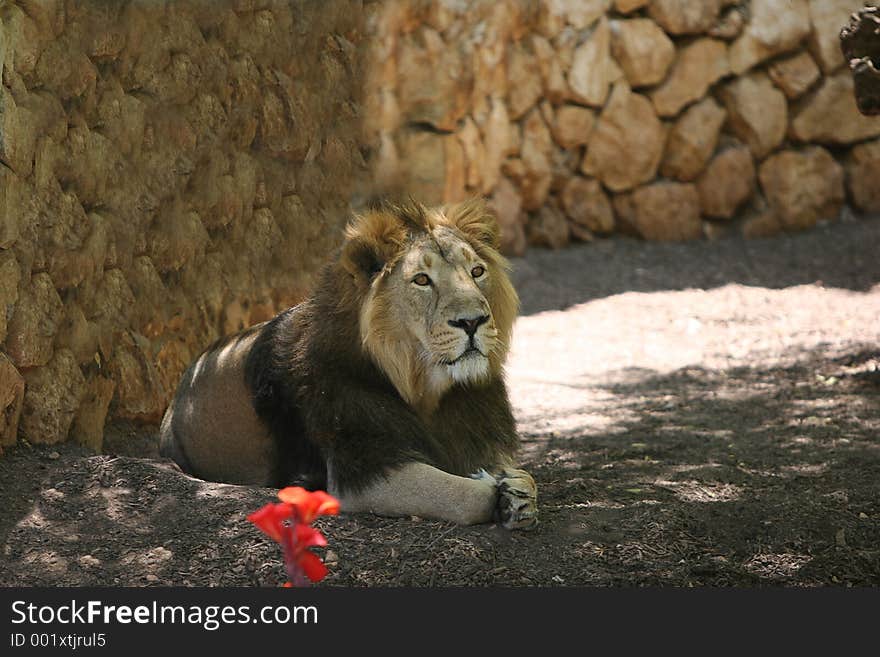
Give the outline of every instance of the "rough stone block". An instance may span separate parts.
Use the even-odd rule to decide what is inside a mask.
[[[823,147],[811,146],[799,151],[789,150],[775,154],[763,162],[759,169],[759,180],[770,207],[787,230],[797,230],[811,227],[821,220],[829,220],[838,217],[845,197],[843,169]]]
[[[45,367],[39,367],[29,370],[25,376],[27,384],[21,422],[22,431],[31,443],[55,444],[66,440],[84,391],[85,379],[72,353],[67,349],[58,349]]]
[[[25,381],[13,364],[4,354],[0,352],[0,448],[16,444],[19,423],[22,410],[25,388]]]
[[[618,83],[591,134],[582,168],[584,173],[598,178],[605,186],[614,191],[623,191],[654,179],[663,152],[667,132],[654,111],[652,104],[646,97],[632,92],[626,83]]]
[[[629,194],[619,195],[614,198],[614,207],[617,214],[625,222],[634,227],[644,239],[656,241],[679,241],[697,239],[703,236],[699,199],[695,185],[686,183],[664,182],[657,182],[639,188]]]
[[[6,351],[18,368],[28,368],[46,365],[52,356],[54,338],[64,317],[64,307],[53,282],[47,273],[37,273],[20,289],[19,296],[7,328]]]

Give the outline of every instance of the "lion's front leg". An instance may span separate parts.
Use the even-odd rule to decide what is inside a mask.
[[[483,480],[491,480],[495,482],[498,493],[496,506],[493,517],[507,529],[533,529],[538,524],[537,497],[537,487],[534,480],[530,474],[524,470],[511,467],[500,467],[491,474],[483,470],[475,476]]]
[[[383,478],[357,493],[341,493],[333,490],[335,486],[331,480],[331,492],[340,499],[342,510],[348,512],[370,512],[380,515],[402,517],[413,516],[454,522],[467,525],[490,522],[493,518],[499,494],[498,486],[492,477],[488,480],[456,476],[424,463],[413,462],[392,470]]]

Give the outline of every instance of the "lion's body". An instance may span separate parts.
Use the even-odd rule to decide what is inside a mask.
[[[377,210],[353,223],[339,257],[326,267],[311,299],[208,349],[186,372],[162,423],[161,449],[185,470],[202,478],[235,483],[280,486],[295,482],[314,488],[326,488],[342,498],[344,510],[444,518],[462,522],[487,522],[503,497],[505,508],[517,507],[507,526],[524,526],[534,522],[534,484],[524,472],[510,469],[519,442],[501,371],[517,303],[502,260],[485,236],[498,236],[480,223],[490,221],[478,206],[466,206],[453,213],[414,207]],[[527,510],[516,500],[529,499]]]

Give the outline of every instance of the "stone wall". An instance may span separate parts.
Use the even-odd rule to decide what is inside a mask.
[[[838,217],[847,203],[858,212],[880,212],[880,140],[880,117],[863,117],[855,107],[851,76],[841,56],[838,35],[851,13],[863,6],[860,0],[606,0],[387,2],[375,18],[376,46],[369,69],[367,126],[379,188],[406,191],[429,201],[452,201],[474,194],[489,195],[504,227],[504,250],[519,255],[530,244],[555,247],[612,233],[627,233],[658,240],[711,238],[738,231],[753,237],[800,229]]]
[[[30,442],[53,443],[70,437],[99,450],[107,412],[126,419],[158,421],[185,365],[216,337],[266,318],[303,297],[319,264],[338,242],[354,187],[365,167],[360,145],[364,12],[361,2],[158,0],[107,2],[95,0],[19,0],[0,4],[0,373],[0,447],[14,443],[20,418],[20,435]]]

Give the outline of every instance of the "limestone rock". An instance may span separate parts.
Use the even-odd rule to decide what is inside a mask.
[[[498,183],[494,192],[488,201],[487,205],[498,221],[501,235],[501,251],[506,255],[518,256],[525,252],[526,244],[522,207],[522,201],[513,184],[506,177],[502,177]]]
[[[767,71],[771,79],[777,87],[781,89],[788,99],[797,98],[810,88],[821,75],[819,69],[810,55],[804,51],[795,55],[773,62],[768,66]]]
[[[654,178],[662,155],[666,137],[665,129],[655,114],[651,103],[643,96],[632,92],[626,83],[618,83],[592,132],[582,168],[583,172],[598,178],[606,187],[617,192],[627,190]]]
[[[570,179],[577,174],[581,163],[582,157],[579,149],[568,150],[556,148],[552,150],[550,159],[552,180],[550,190],[552,194],[559,195]]]
[[[728,223],[711,221],[703,221],[702,224],[703,235],[707,240],[714,241],[728,238],[734,235],[735,233],[733,226]]]
[[[876,213],[880,212],[880,158],[880,139],[855,146],[851,151],[846,161],[846,171],[847,185],[854,204],[859,210],[869,213]]]
[[[539,8],[538,25],[540,30],[552,38],[567,26],[576,30],[583,30],[593,25],[598,18],[605,14],[611,4],[611,0],[544,0],[538,4]]]
[[[454,203],[463,201],[466,197],[466,179],[467,175],[465,155],[461,142],[453,135],[446,135],[443,140],[445,163],[445,181],[443,193],[443,203]]]
[[[877,4],[875,3],[866,3],[862,0],[809,0],[811,31],[808,41],[809,49],[826,75],[845,64],[841,49],[839,36],[841,28],[845,26],[850,15],[860,9],[866,4]]]
[[[400,160],[396,145],[391,134],[384,132],[378,136],[378,145],[376,153],[371,160],[373,182],[376,190],[385,191],[402,187]],[[207,217],[216,216],[216,213],[209,212]]]
[[[785,97],[772,83],[764,73],[752,73],[736,79],[721,89],[720,96],[727,108],[730,127],[734,134],[747,143],[756,159],[762,159],[781,143],[786,133],[788,112]]]
[[[28,109],[17,104],[9,90],[0,85],[0,159],[17,174],[23,177],[29,176],[33,167],[33,162],[37,139],[36,127]]]
[[[552,133],[556,143],[565,149],[573,149],[588,143],[592,131],[595,123],[595,113],[590,109],[575,105],[566,104],[560,107],[555,113]]]
[[[17,74],[31,80],[34,71],[47,37],[51,37],[51,33],[44,29],[19,7],[13,5],[8,7],[4,19],[4,32],[3,57]]]
[[[456,136],[418,130],[408,130],[402,135],[401,158],[405,165],[405,189],[415,197],[428,204],[438,204],[451,200],[460,200],[464,193],[464,185],[466,176],[463,150]]]
[[[72,437],[76,442],[97,452],[102,451],[104,428],[110,403],[114,393],[116,385],[114,381],[100,376],[97,376],[86,382],[80,405],[74,417],[74,421],[70,432]]]
[[[0,447],[14,445],[17,440],[18,427],[22,409],[25,389],[25,382],[12,362],[0,351]]]
[[[604,106],[610,84],[619,77],[620,72],[610,55],[610,30],[608,20],[603,17],[587,40],[575,50],[571,67],[568,73],[568,81],[572,99],[580,103],[596,107]]]
[[[426,123],[440,130],[449,131],[453,130],[457,121],[465,113],[473,84],[472,76],[459,49],[447,47],[438,33],[430,28],[424,27],[412,35],[406,35],[401,39],[398,57],[398,97],[402,117],[409,123]]]
[[[34,196],[33,192],[23,180],[10,170],[5,167],[0,166],[0,249],[7,249],[13,246],[19,237],[22,226],[27,226],[27,218],[33,205]]]
[[[704,33],[714,25],[720,9],[723,4],[722,0],[703,0],[696,2],[689,0],[651,0],[648,9],[648,14],[667,32],[674,35],[695,34]]]
[[[667,139],[666,150],[660,169],[663,176],[682,181],[692,181],[699,175],[712,155],[718,142],[719,134],[727,114],[712,98],[706,98],[686,110],[676,122]]]
[[[561,248],[568,244],[570,238],[569,227],[564,215],[552,204],[542,206],[537,212],[530,215],[526,229],[528,244],[556,249]]]
[[[746,22],[743,11],[738,7],[733,7],[726,11],[712,28],[708,32],[709,36],[726,40],[732,40],[740,36],[744,28]]]
[[[478,127],[470,117],[465,117],[461,130],[458,131],[457,136],[461,145],[466,165],[466,184],[468,188],[479,188],[482,181],[482,173],[485,168],[485,150]]]
[[[13,253],[0,251],[0,344],[4,343],[7,333],[7,315],[11,313],[18,298],[20,278],[20,268]]]
[[[248,240],[243,249],[243,254],[250,263],[253,271],[261,271],[274,265],[272,254],[276,246],[282,243],[284,237],[274,218],[272,211],[267,207],[261,207],[255,209],[247,228],[248,234]]]
[[[198,214],[193,211],[188,211],[180,204],[175,204],[160,216],[156,226],[150,235],[149,254],[159,272],[178,270],[191,259],[203,253],[209,241],[209,236]]]
[[[507,77],[507,54],[513,32],[521,25],[517,9],[509,4],[498,3],[492,6],[484,5],[488,13],[486,22],[482,24],[479,33],[472,33],[478,42],[465,47],[473,58],[465,65],[472,66],[473,76],[473,86],[472,97],[474,104],[473,110],[476,118],[484,111],[483,105],[487,98],[502,98],[506,96],[508,88]],[[397,74],[393,69],[388,84],[392,85],[396,84]],[[389,55],[389,61],[394,61],[394,57]],[[454,39],[459,37],[449,35]]]
[[[667,182],[663,181],[650,184],[639,188],[631,193],[614,197],[614,206],[617,216],[636,229],[644,239],[656,241],[679,241],[697,239],[702,236],[702,227],[698,194],[695,185],[687,183]]]
[[[757,212],[751,213],[743,219],[741,226],[741,232],[744,237],[748,239],[765,238],[773,237],[782,233],[784,229],[776,213],[771,210],[764,210]]]
[[[132,333],[116,346],[108,364],[109,371],[117,384],[116,397],[116,417],[142,421],[157,421],[161,419],[167,402],[166,395],[149,349],[149,340]]]
[[[665,77],[675,57],[675,47],[667,35],[650,19],[637,19],[627,20],[614,20],[610,22],[611,38],[611,49],[614,59],[619,63],[631,87],[649,86],[660,83]]]
[[[806,0],[752,0],[750,6],[750,18],[743,34],[732,44],[729,52],[730,68],[738,76],[757,64],[777,55],[795,49],[810,32],[809,8]]]
[[[482,127],[483,143],[485,147],[485,166],[483,174],[482,194],[488,194],[494,188],[499,178],[502,163],[511,150],[511,126],[508,113],[505,104],[501,99],[495,98],[492,102],[490,113],[485,123]]]
[[[809,228],[821,220],[834,218],[838,215],[845,197],[843,169],[823,147],[812,146],[799,151],[788,150],[775,154],[763,162],[759,169],[759,180],[770,207],[776,214],[785,228],[791,230]]]
[[[25,376],[27,384],[21,421],[21,428],[24,436],[32,443],[53,444],[66,440],[83,392],[85,380],[71,352],[66,349],[58,349],[46,366],[29,370]]]
[[[532,108],[542,96],[543,88],[543,80],[539,60],[533,53],[527,50],[523,45],[515,44],[510,49],[508,57],[508,108],[512,119],[517,120]]]
[[[82,299],[84,313],[87,319],[94,321],[98,328],[99,347],[105,357],[109,354],[118,334],[128,328],[129,322],[136,309],[136,300],[122,271],[117,268],[105,271],[93,294]]]
[[[624,14],[628,14],[649,4],[652,0],[614,0],[614,9],[619,12]]]
[[[6,346],[6,352],[19,369],[45,365],[52,357],[53,341],[63,318],[64,307],[49,275],[45,273],[38,273],[33,275],[28,285],[22,289],[12,317],[8,324]]]
[[[700,201],[701,212],[704,216],[723,219],[729,219],[733,217],[740,206],[752,197],[755,189],[756,173],[750,150],[743,145],[722,151],[712,161],[696,182]]]
[[[532,46],[537,58],[543,82],[543,96],[548,100],[557,104],[562,102],[569,95],[568,86],[560,59],[552,45],[545,39],[537,34],[532,36]]]
[[[197,357],[201,349],[201,345],[195,345],[195,348],[191,348],[192,342],[188,343],[169,335],[154,345],[155,360],[161,384],[166,391],[174,391],[178,385],[179,372],[186,369],[191,362]],[[281,309],[270,301],[262,304],[252,304],[249,320],[264,321],[273,317]],[[256,319],[261,315],[260,319]]]
[[[836,144],[848,144],[880,135],[880,116],[871,117],[862,115],[858,110],[854,96],[852,75],[846,70],[842,70],[833,76],[824,78],[821,84],[814,94],[804,98],[802,104],[791,123],[789,135],[798,141]]]
[[[61,324],[55,340],[56,347],[68,348],[74,356],[78,364],[83,365],[93,362],[98,349],[99,341],[99,330],[96,324],[87,320],[80,306],[71,298],[65,303],[64,320]],[[147,299],[139,298],[139,303],[144,303]]]
[[[463,157],[461,149],[454,136],[437,134],[429,132],[414,131],[406,141],[402,154],[408,173],[406,187],[418,198],[424,198],[426,203],[436,204],[443,203],[447,196],[453,193],[451,185],[462,182]]]
[[[51,91],[63,100],[84,96],[87,98],[94,93],[97,77],[97,70],[85,53],[80,51],[69,39],[63,36],[59,39],[53,40],[42,53],[37,63],[36,73],[40,86]]]
[[[162,300],[169,298],[169,292],[152,262],[148,256],[139,256],[134,258],[126,279],[133,295],[138,302],[132,318],[133,325],[143,332],[161,332],[164,320],[163,313],[156,313],[154,308],[162,308]],[[152,325],[152,329],[146,328]]]
[[[108,242],[107,227],[96,214],[88,217],[74,194],[61,194],[58,203],[51,202],[49,211],[54,213],[57,221],[53,231],[53,238],[47,246],[47,269],[57,289],[68,289],[78,285],[88,278],[93,278],[103,267],[107,252]]]
[[[709,38],[702,38],[680,49],[678,57],[665,81],[649,94],[660,117],[669,117],[677,115],[680,110],[690,103],[703,97],[711,85],[729,73],[729,67],[727,57],[727,46],[723,41]]]
[[[547,197],[552,179],[550,163],[550,155],[553,145],[550,132],[539,110],[535,109],[528,116],[523,125],[523,139],[519,164],[515,164],[505,171],[516,183],[522,198],[524,211],[536,210],[542,206]]]
[[[576,30],[580,30],[588,28],[599,18],[605,14],[611,4],[611,0],[546,0],[552,12],[564,17],[566,23]]]
[[[569,236],[572,241],[577,242],[593,242],[596,236],[586,227],[576,223],[569,221],[568,227],[569,229]]]
[[[561,200],[566,214],[573,223],[587,229],[592,233],[607,234],[612,232],[614,228],[614,214],[610,201],[597,180],[576,176],[570,179],[563,189]]]

